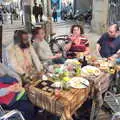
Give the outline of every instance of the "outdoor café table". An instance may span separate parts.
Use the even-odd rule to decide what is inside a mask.
[[[105,73],[102,73],[100,76],[92,78],[93,77],[89,78],[90,83],[90,87],[89,87],[82,89],[75,89],[71,88],[70,90],[62,90],[60,93],[60,97],[58,98],[56,98],[55,94],[50,94],[46,92],[41,89],[37,88],[36,85],[38,85],[40,81],[34,82],[30,84],[27,90],[27,91],[29,98],[33,104],[34,104],[39,107],[47,110],[47,111],[57,115],[61,117],[60,120],[73,120],[72,117],[72,116],[78,108],[80,108],[82,105],[87,99],[90,96],[94,97],[94,93],[97,96],[98,102],[100,97],[101,98],[103,92],[107,91],[109,85],[109,74]],[[92,119],[95,115],[95,113],[94,113],[96,109],[94,108],[92,111],[91,117]],[[97,93],[94,92],[94,90],[96,91],[97,89]],[[106,81],[108,81],[107,85],[106,83],[105,80]],[[97,104],[99,105],[99,101]],[[91,96],[90,94],[91,92]],[[95,105],[94,107],[96,107]]]
[[[90,87],[91,91],[90,96],[93,100],[91,113],[90,118],[90,120],[97,120],[98,114],[101,108],[101,105],[102,107],[104,101],[103,100],[103,94],[109,89],[111,82],[111,74],[103,72],[102,74],[101,72],[101,75],[95,78],[90,77],[88,78],[87,79],[92,82],[90,82],[91,84],[91,89]]]
[[[90,87],[89,87],[82,89],[75,89],[71,88],[70,90],[62,90],[60,93],[60,97],[58,98],[56,98],[55,94],[49,94],[46,92],[42,90],[35,87],[39,82],[40,81],[33,83],[32,84],[31,86],[30,84],[28,91],[27,90],[28,94],[28,95],[32,103],[41,108],[41,106],[44,110],[45,109],[49,112],[57,115],[61,117],[60,120],[73,120],[72,117],[72,116],[78,108],[80,108],[82,105],[87,99],[90,91]]]

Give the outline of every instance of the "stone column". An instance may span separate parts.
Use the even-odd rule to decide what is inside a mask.
[[[47,16],[47,0],[42,0],[43,7],[44,15]]]
[[[48,27],[47,31],[48,35],[52,36],[50,35],[53,33],[52,28],[52,16],[51,5],[51,1],[49,0],[47,0],[47,11],[48,23]]]
[[[99,33],[102,33],[106,31],[107,29],[107,23],[108,17],[108,13],[109,5],[108,7],[109,1],[110,0],[93,0],[93,12],[92,27],[92,31]]]
[[[2,24],[0,22],[0,62],[2,62]]]
[[[31,0],[26,0],[22,1],[24,2],[24,11],[25,25],[25,29],[29,32],[31,32],[32,27],[31,20]]]

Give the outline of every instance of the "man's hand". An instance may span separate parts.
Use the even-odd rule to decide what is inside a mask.
[[[56,59],[62,57],[62,53],[57,53],[55,56]]]

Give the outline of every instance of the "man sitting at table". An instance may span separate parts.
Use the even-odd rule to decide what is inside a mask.
[[[62,54],[60,53],[58,53],[54,55],[53,54],[51,50],[49,45],[45,39],[45,32],[43,28],[37,27],[33,30],[33,44],[34,48],[36,51],[37,55],[38,55],[40,60],[44,63],[45,62],[47,62],[51,64],[52,63],[59,64],[63,64],[64,63],[64,59],[62,58]]]
[[[21,80],[20,79],[18,75],[11,70],[7,68],[2,64],[0,62],[0,105],[2,105],[2,107],[6,110],[11,110],[16,109],[20,111],[22,113],[26,120],[33,120],[33,118],[35,114],[35,108],[33,104],[32,106],[32,104],[28,99],[25,93],[24,88],[22,88]]]
[[[120,49],[120,41],[119,32],[119,28],[117,24],[115,24],[111,25],[108,29],[108,32],[104,33],[100,38],[97,43],[96,50],[97,48],[97,53],[101,55],[99,56],[105,57],[103,58],[108,58],[112,56],[116,56],[117,51]]]
[[[37,72],[41,71],[42,67],[42,66],[41,62],[40,62],[38,57],[34,49],[30,43],[28,39],[29,39],[28,34],[28,33],[22,30],[18,31],[19,33],[17,37],[20,39],[17,39],[17,42],[15,42],[16,44],[8,46],[6,49],[7,53],[6,60],[7,58],[7,63],[9,66],[7,67],[11,67],[16,73],[23,75],[21,74],[27,74],[25,73],[29,74],[32,71],[39,71]]]

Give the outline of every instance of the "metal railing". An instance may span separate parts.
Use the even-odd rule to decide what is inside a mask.
[[[0,104],[0,120],[25,120],[21,112],[17,111],[18,110],[5,111]]]

